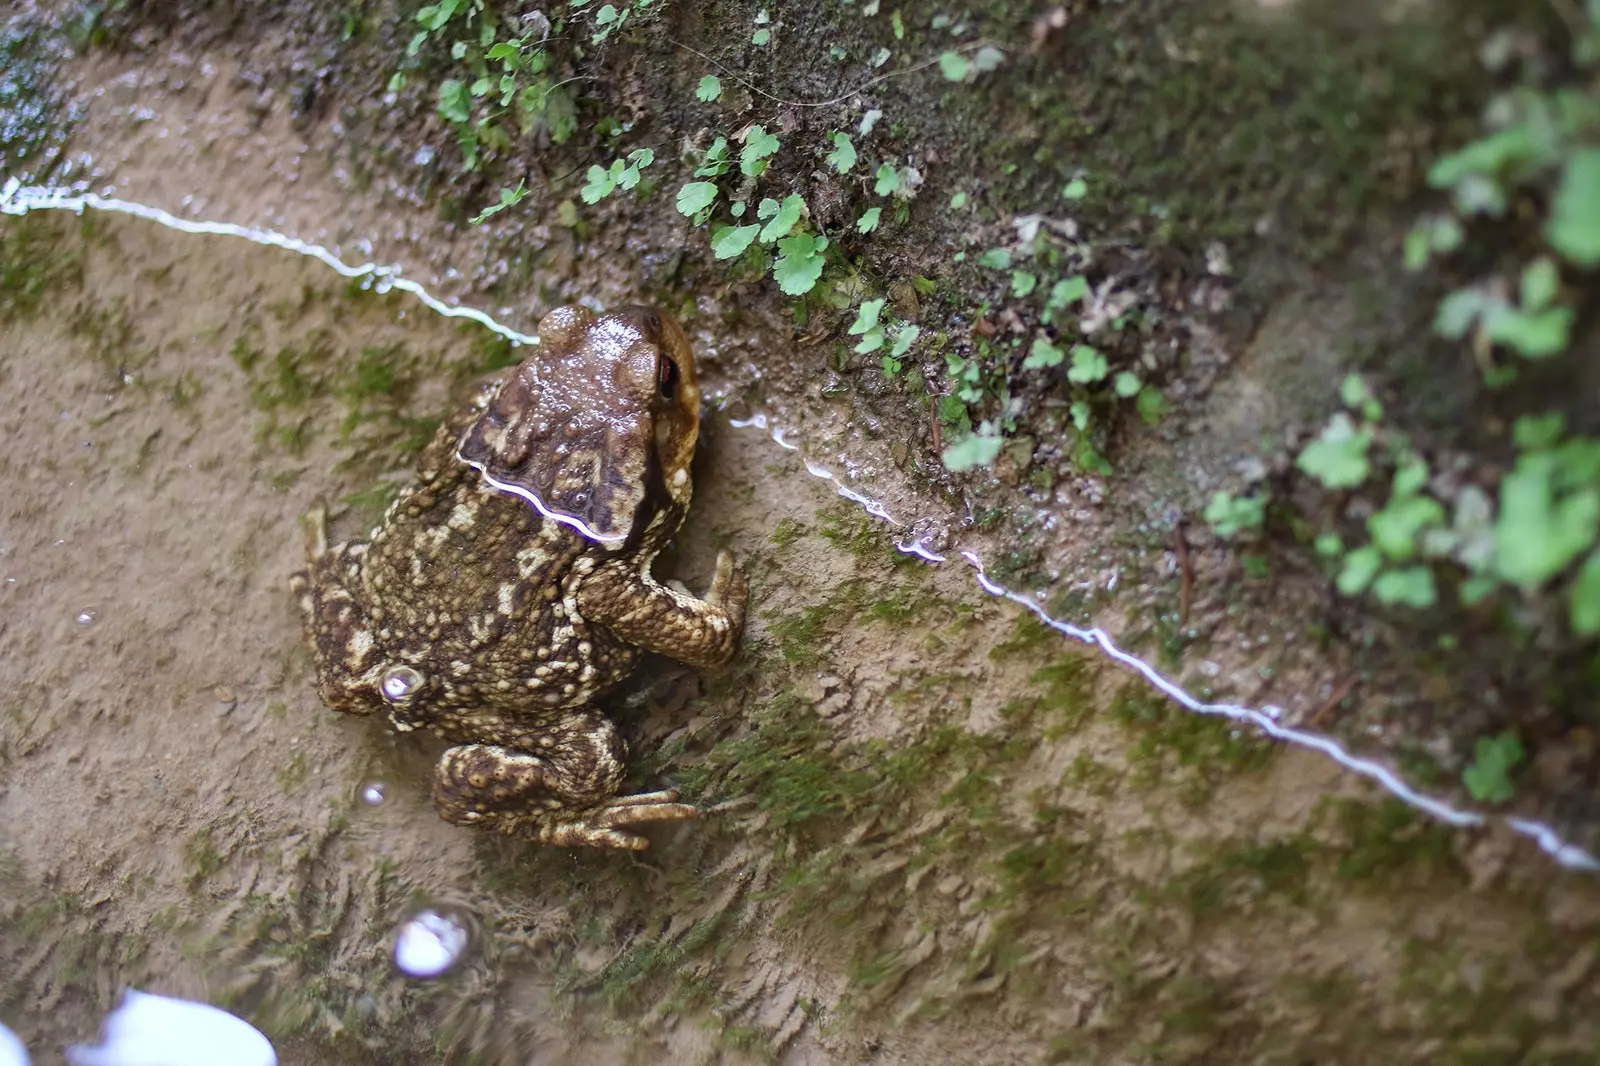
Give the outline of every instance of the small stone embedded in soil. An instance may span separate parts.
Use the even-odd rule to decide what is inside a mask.
[[[471,925],[463,912],[453,908],[439,907],[420,909],[398,927],[394,946],[394,960],[397,968],[407,975],[419,979],[437,978],[455,967],[464,957],[472,939]]]

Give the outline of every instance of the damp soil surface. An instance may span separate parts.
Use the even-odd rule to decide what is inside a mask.
[[[525,331],[554,303],[656,300],[683,314],[710,390],[693,514],[657,572],[703,588],[718,549],[732,549],[752,583],[751,621],[737,662],[705,675],[655,661],[613,710],[633,741],[638,787],[674,783],[707,817],[659,830],[643,855],[548,849],[446,825],[429,808],[429,772],[440,745],[321,708],[288,577],[303,561],[300,516],[326,500],[337,537],[369,529],[456,392],[479,372],[520,356],[502,337],[292,252],[99,211],[0,217],[0,859],[0,1016],[47,1062],[90,1033],[124,986],[217,1002],[268,1032],[286,1063],[778,1062],[1589,1062],[1600,1043],[1600,888],[1592,875],[1562,868],[1504,823],[1452,829],[1311,749],[1269,741],[1248,724],[1188,712],[1130,671],[981,588],[960,549],[1064,619],[1101,625],[1203,697],[1236,700],[1389,752],[1450,751],[1426,715],[1408,731],[1405,709],[1463,706],[1447,662],[1413,657],[1382,623],[1335,613],[1322,575],[1286,566],[1261,583],[1219,542],[1174,548],[1163,498],[1225,476],[1245,443],[1282,430],[1316,402],[1281,386],[1349,337],[1352,298],[1325,296],[1331,280],[1361,273],[1361,252],[1283,271],[1299,289],[1265,294],[1258,330],[1195,317],[1182,331],[1195,398],[1162,433],[1129,441],[1117,469],[1150,487],[1126,500],[1105,477],[1078,474],[1029,495],[1033,521],[982,522],[983,500],[1033,484],[964,485],[939,471],[930,408],[849,361],[838,309],[796,310],[759,277],[728,276],[662,194],[578,210],[568,169],[596,147],[546,146],[549,187],[480,228],[464,219],[493,198],[493,182],[460,172],[439,118],[402,100],[379,106],[388,69],[375,43],[403,51],[411,14],[368,3],[297,22],[269,4],[180,18],[138,6],[23,12],[44,26],[28,57],[60,135],[28,141],[29,173],[199,218],[266,227],[330,246],[347,262],[402,262],[408,275]],[[611,54],[610,107],[645,115],[650,94],[703,73],[652,33],[706,46],[732,30],[691,5],[670,4]],[[405,979],[389,961],[395,926],[422,902],[462,907],[478,934],[465,965],[434,983]],[[1546,773],[1545,806],[1583,828],[1582,752]],[[1263,271],[1286,255],[1264,226],[1239,252]],[[1151,257],[1205,256],[1204,229]],[[953,560],[938,566],[896,547],[913,539]],[[834,93],[809,69],[813,100]]]

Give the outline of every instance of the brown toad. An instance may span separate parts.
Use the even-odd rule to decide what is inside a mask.
[[[309,568],[293,576],[317,662],[320,697],[333,709],[360,714],[386,712],[395,730],[430,729],[452,742],[437,764],[433,799],[443,818],[556,844],[646,848],[649,841],[627,827],[697,815],[671,791],[618,796],[625,772],[626,744],[594,702],[631,674],[646,649],[697,666],[720,666],[734,654],[744,621],[747,586],[724,551],[704,601],[663,586],[650,575],[652,560],[679,528],[691,499],[690,465],[698,437],[699,395],[692,352],[678,323],[647,307],[597,315],[579,306],[552,310],[540,324],[541,347],[518,367],[486,377],[420,455],[415,484],[400,495],[369,539],[327,548],[321,513],[313,514]]]

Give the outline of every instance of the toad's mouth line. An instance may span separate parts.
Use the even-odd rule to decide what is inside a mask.
[[[1281,724],[1281,709],[1271,705],[1256,708],[1224,703],[1208,703],[1190,694],[1143,659],[1120,648],[1110,634],[1099,628],[1084,629],[1050,616],[1034,598],[1005,588],[988,577],[980,557],[973,551],[959,551],[955,557],[972,568],[976,582],[986,593],[1015,603],[1064,636],[1095,647],[1111,661],[1142,676],[1151,685],[1192,713],[1222,717],[1255,727],[1268,736],[1320,752],[1350,770],[1371,779],[1395,797],[1441,821],[1457,827],[1480,827],[1496,822],[1534,841],[1563,867],[1600,872],[1600,859],[1565,839],[1546,823],[1509,815],[1489,814],[1462,808],[1412,788],[1391,767],[1378,760],[1354,754],[1334,737]],[[402,276],[401,267],[369,262],[352,267],[327,248],[276,232],[232,223],[183,219],[157,207],[88,192],[86,184],[71,187],[25,186],[13,177],[0,190],[0,213],[19,217],[35,210],[64,210],[79,214],[91,209],[134,216],[186,234],[232,236],[306,255],[382,294],[396,289],[413,294],[428,308],[446,317],[470,319],[517,345],[538,344],[537,336],[517,331],[475,308],[449,304],[430,294],[421,283]],[[906,528],[879,502],[849,486],[833,472],[802,456],[808,475],[830,482],[841,496],[857,504],[870,515],[898,529]],[[761,414],[731,424],[766,433],[780,448],[800,451],[787,433]],[[897,542],[898,549],[935,565],[955,561],[918,539]],[[515,486],[495,485],[529,499],[546,517],[566,523],[584,535],[605,542],[578,519],[551,511]]]

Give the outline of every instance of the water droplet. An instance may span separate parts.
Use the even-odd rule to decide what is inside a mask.
[[[417,911],[398,927],[394,945],[394,960],[397,967],[409,977],[428,979],[439,977],[457,965],[465,955],[472,939],[472,925],[469,915],[462,909],[433,904]]]
[[[222,1062],[244,1066],[275,1066],[277,1058],[272,1045],[263,1034],[239,1018],[211,1005],[128,990],[118,1008],[105,1019],[102,1043],[96,1046],[77,1045],[67,1049],[67,1061],[74,1066],[131,1066],[138,1063],[159,1063],[175,1066]]]
[[[386,786],[382,781],[373,780],[364,782],[358,787],[357,794],[359,801],[367,806],[376,807],[382,805],[386,798]]]
[[[385,671],[381,678],[380,687],[383,697],[393,703],[402,702],[413,694],[422,686],[424,679],[420,672],[408,666],[394,666]]]
[[[98,617],[98,612],[93,609],[85,609],[76,614],[74,620],[79,626],[87,626],[92,624]]]

